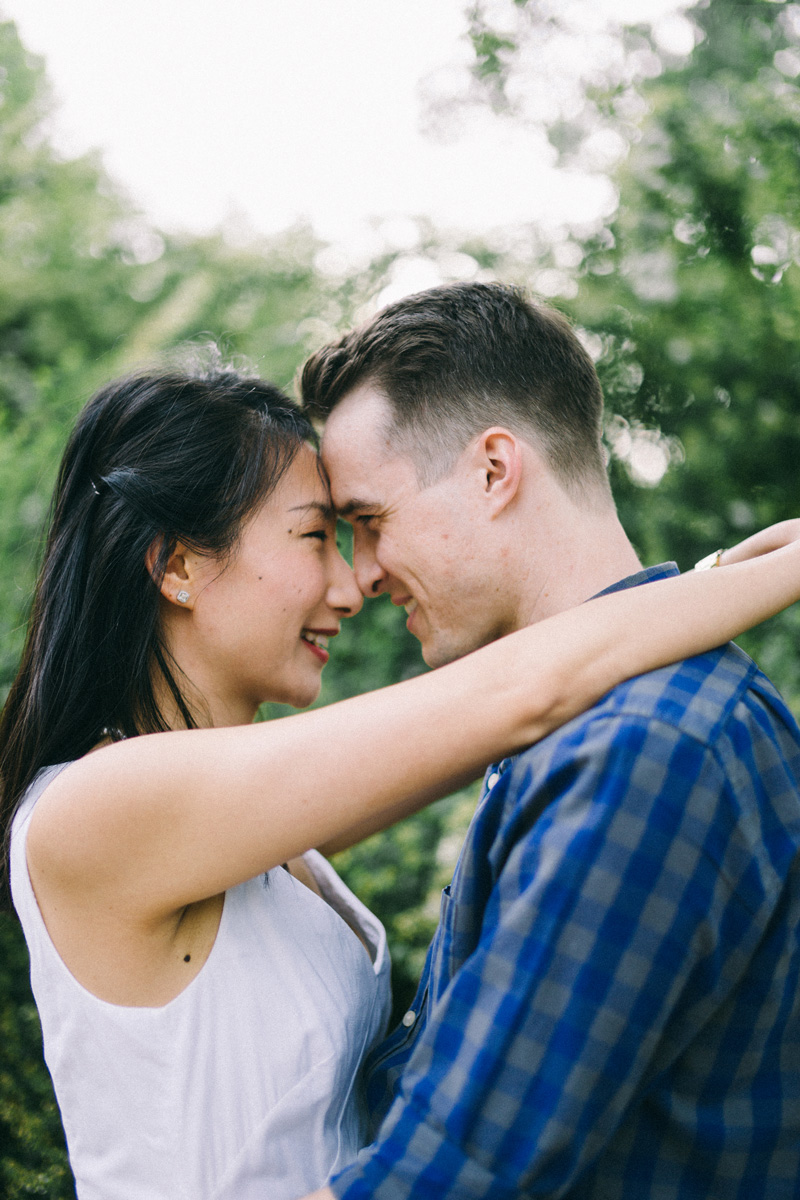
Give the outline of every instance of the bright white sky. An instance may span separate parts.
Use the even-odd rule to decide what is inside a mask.
[[[58,103],[55,142],[68,155],[100,147],[107,167],[158,226],[203,232],[240,213],[262,232],[273,233],[307,217],[321,236],[344,244],[361,235],[364,219],[428,215],[439,225],[483,232],[492,227],[527,221],[587,220],[613,205],[613,192],[603,179],[577,180],[553,169],[544,140],[528,129],[478,110],[458,135],[445,140],[424,136],[420,85],[441,69],[467,61],[465,0],[138,0],[134,3],[103,0],[0,0],[0,15],[15,20],[27,47],[45,58]],[[595,0],[588,10],[643,17],[673,12],[680,0]]]

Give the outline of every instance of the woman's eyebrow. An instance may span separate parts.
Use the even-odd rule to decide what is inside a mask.
[[[317,501],[315,501],[291,507],[288,511],[290,512],[305,511],[316,511],[324,520],[334,520],[336,516],[334,508],[329,504]]]

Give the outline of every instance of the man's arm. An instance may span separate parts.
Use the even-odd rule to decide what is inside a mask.
[[[712,950],[724,921],[737,928],[736,960],[743,966],[761,931],[752,914],[757,907],[736,873],[721,872],[715,856],[733,816],[723,813],[713,856],[703,844],[710,824],[730,800],[718,761],[706,746],[662,723],[606,717],[583,726],[579,746],[567,737],[554,738],[548,765],[537,759],[536,778],[544,781],[550,796],[538,794],[539,783],[518,777],[527,770],[524,758],[514,768],[519,792],[500,843],[493,846],[495,882],[486,910],[479,945],[435,1003],[376,1144],[332,1183],[329,1193],[344,1200],[505,1200],[528,1192],[562,1194],[605,1150],[643,1088],[671,1065],[737,980],[730,962],[722,972]]]

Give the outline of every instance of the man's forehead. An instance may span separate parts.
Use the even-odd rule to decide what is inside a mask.
[[[391,488],[391,471],[376,469],[376,464],[367,462],[356,454],[345,456],[334,455],[324,459],[334,506],[339,516],[348,517],[358,512],[375,510],[382,507]]]
[[[346,394],[336,405],[326,420],[323,436],[323,447],[326,442],[337,452],[357,442],[372,450],[385,453],[390,450],[389,432],[392,416],[391,406],[385,396],[372,385],[364,384]]]
[[[413,463],[407,456],[391,451],[387,457],[362,454],[356,444],[348,453],[325,455],[323,446],[323,459],[330,483],[331,495],[338,515],[347,518],[362,513],[384,513],[395,508],[413,496],[420,490],[416,470]]]
[[[321,454],[330,481],[332,494],[338,511],[343,513],[380,506],[390,476],[396,472],[400,457],[390,443],[387,433],[390,411],[387,400],[373,388],[365,386],[352,391],[338,403],[326,421],[321,444]]]
[[[344,439],[332,438],[326,442],[324,435],[321,448],[322,459],[328,478],[334,503],[339,513],[369,504],[377,498],[375,482],[379,475],[379,462],[374,455],[366,453],[362,439],[356,436]]]

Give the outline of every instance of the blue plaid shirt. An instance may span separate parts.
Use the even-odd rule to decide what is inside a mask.
[[[375,1113],[386,1116],[374,1143],[331,1186],[344,1200],[508,1200],[519,1197],[566,1197],[583,1200],[751,1200],[800,1196],[800,731],[773,686],[737,647],[730,645],[616,686],[598,705],[532,748],[491,768],[450,887],[444,890],[440,920],[413,1009],[367,1062],[368,1093]],[[626,587],[677,572],[669,563],[622,581]]]

